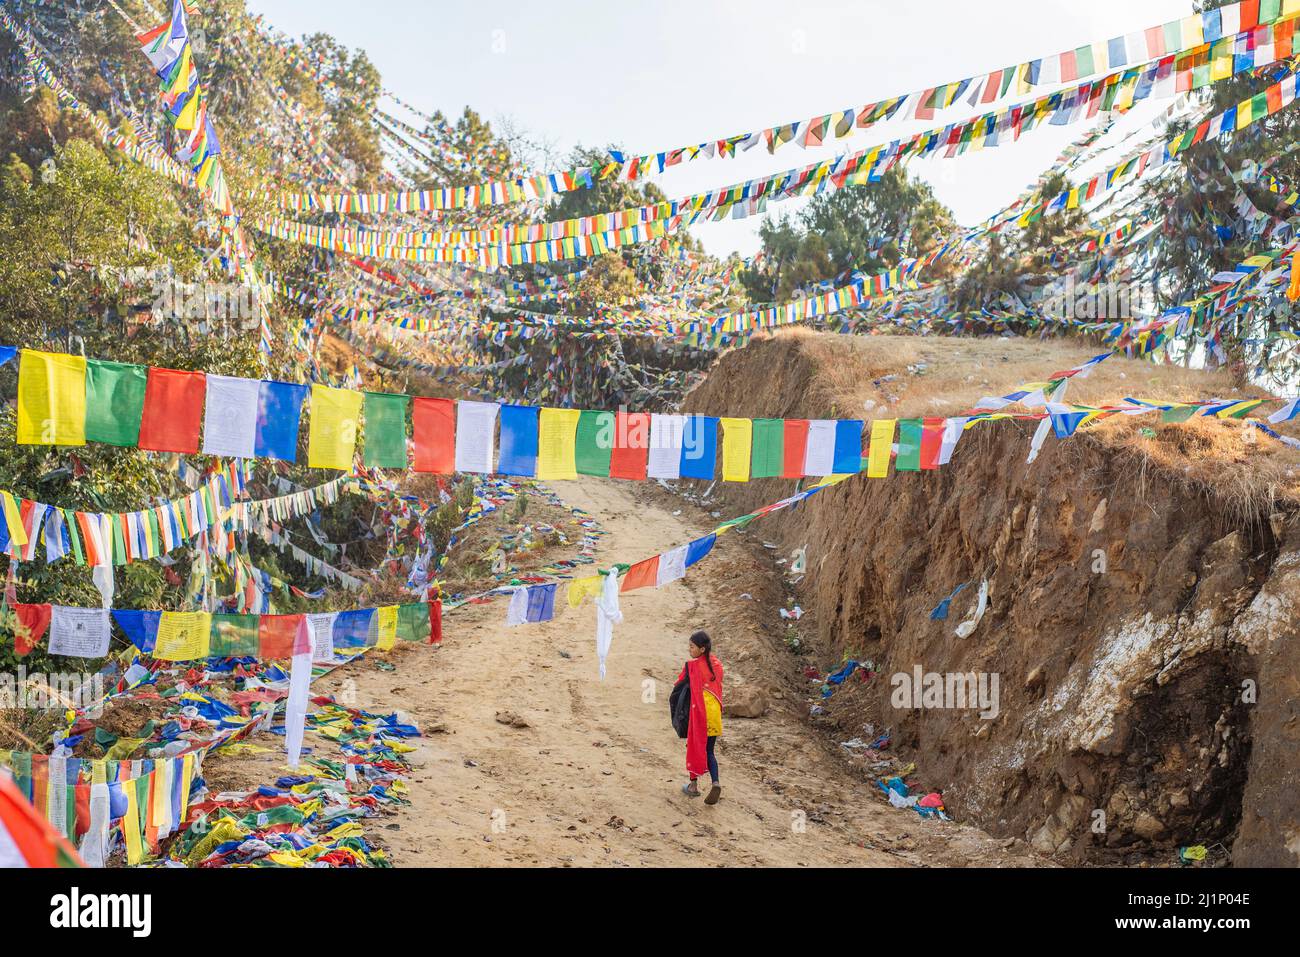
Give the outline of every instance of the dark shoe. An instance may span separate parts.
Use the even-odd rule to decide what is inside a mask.
[[[719,784],[713,784],[705,799],[704,803],[707,805],[714,805],[719,801],[721,789]]]

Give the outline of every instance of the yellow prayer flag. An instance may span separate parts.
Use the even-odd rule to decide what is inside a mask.
[[[180,807],[178,827],[184,824],[187,816],[190,791],[194,770],[194,754],[190,753],[183,756],[181,770]]]
[[[152,788],[152,793],[149,812],[150,823],[161,829],[167,824],[171,810],[171,791],[169,777],[169,768],[172,762],[167,759],[155,762],[155,767],[152,773],[155,777]]]
[[[585,598],[589,595],[593,597],[599,595],[603,586],[603,579],[599,574],[570,581],[567,592],[567,600],[570,608],[576,608],[580,606]]]
[[[122,790],[125,794],[127,802],[126,812],[121,822],[121,826],[127,850],[127,864],[133,866],[142,862],[144,858],[141,836],[139,811],[134,779],[126,782]]]
[[[577,478],[576,463],[576,433],[581,410],[543,407],[539,415],[539,438],[536,476],[537,480],[571,480]]]
[[[724,417],[720,419],[723,429],[723,481],[745,482],[749,481],[751,468],[752,435],[752,420],[747,418],[734,418]]]
[[[29,539],[22,522],[20,506],[12,494],[7,491],[0,491],[0,508],[3,512],[3,519],[6,524],[11,541],[14,545],[21,546],[28,544]]]
[[[394,647],[397,638],[398,606],[390,605],[377,608],[376,619],[378,628],[377,649],[383,651],[389,650]]]
[[[1204,43],[1202,25],[1202,18],[1200,14],[1194,14],[1182,18],[1180,22],[1182,49],[1186,50],[1192,47],[1199,46]]]
[[[363,393],[316,384],[312,386],[309,435],[308,464],[310,468],[325,468],[352,471],[358,423],[363,401]]]
[[[164,611],[160,618],[153,657],[160,660],[185,661],[208,657],[210,644],[211,615],[206,612],[178,612]]]
[[[85,393],[86,361],[83,357],[23,349],[21,353],[18,387],[17,442],[21,444],[64,445],[85,445],[86,398]]]
[[[892,446],[896,423],[896,419],[877,419],[872,421],[868,458],[868,478],[885,478],[888,473]]]

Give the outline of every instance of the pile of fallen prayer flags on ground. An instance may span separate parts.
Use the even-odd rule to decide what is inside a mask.
[[[864,682],[869,681],[874,673],[870,662],[861,663],[855,660],[850,659],[837,671],[826,676],[821,691],[821,695],[823,699],[831,697],[835,689],[856,672],[860,681]]]
[[[390,867],[384,851],[365,839],[360,821],[385,813],[385,808],[406,803],[405,775],[411,767],[402,755],[414,749],[403,740],[420,734],[414,725],[400,723],[396,714],[384,715],[343,707],[328,697],[316,697],[308,721],[309,727],[337,743],[344,755],[342,762],[312,755],[306,762],[314,773],[284,776],[253,791],[219,793],[190,806],[189,824],[168,849],[167,862],[173,866],[207,867]]]
[[[898,808],[912,808],[923,818],[935,817],[944,821],[950,821],[940,792],[935,791],[922,796],[910,795],[908,787],[901,776],[894,776],[877,782],[885,793],[891,805]]]

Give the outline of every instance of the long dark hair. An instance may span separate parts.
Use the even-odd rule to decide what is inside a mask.
[[[694,633],[690,636],[689,641],[693,644],[703,649],[705,659],[712,677],[716,680],[716,674],[712,665],[711,658],[711,652],[712,644],[710,636],[705,632],[701,630]]]

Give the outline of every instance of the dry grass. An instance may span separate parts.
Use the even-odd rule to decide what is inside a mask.
[[[1005,395],[1024,383],[1042,381],[1107,350],[1074,340],[984,339],[891,335],[847,336],[797,329],[777,333],[795,341],[803,354],[815,362],[819,370],[812,388],[835,416],[902,417],[955,414],[971,408],[981,397]],[[1205,491],[1241,520],[1257,520],[1282,502],[1300,502],[1300,451],[1289,448],[1239,421],[1198,418],[1179,424],[1162,424],[1157,414],[1134,416],[1112,416],[1077,434],[1084,441],[1093,440],[1134,453],[1149,481],[1185,483]],[[1256,388],[1236,389],[1227,371],[1203,371],[1130,359],[1116,355],[1095,368],[1087,379],[1073,379],[1066,392],[1067,401],[1090,405],[1115,404],[1129,396],[1140,399],[1184,401],[1262,397],[1269,394]],[[1276,431],[1296,436],[1294,423],[1283,423]],[[1016,404],[1010,411],[1030,411]]]

